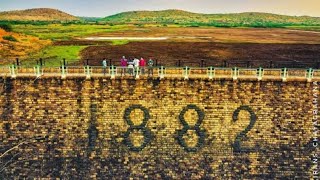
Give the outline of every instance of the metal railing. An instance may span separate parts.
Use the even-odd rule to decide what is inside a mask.
[[[239,69],[237,74],[237,78],[241,79],[244,78],[250,78],[254,79],[258,77],[259,77],[258,71],[260,70],[256,69],[242,68],[244,69]]]
[[[232,68],[214,68],[213,73],[213,78],[232,78],[234,73],[235,73]]]
[[[163,78],[182,78],[187,79],[191,78],[214,79],[231,79],[235,80],[240,79],[273,80],[292,81],[315,81],[320,80],[320,69],[314,69],[280,68],[276,69],[250,68],[239,68],[203,67],[166,67],[162,66],[158,67],[145,67],[141,68],[131,67],[124,67],[110,66],[106,67],[96,66],[74,66],[48,67],[39,66],[33,67],[25,67],[12,65],[10,66],[6,66],[0,67],[0,77],[6,77],[8,76],[13,78],[18,77],[41,77],[52,76],[65,78],[68,77],[85,77],[89,78],[94,77],[108,77],[112,78],[123,77],[144,78],[144,77]]]
[[[282,69],[263,69],[262,74],[262,79],[275,79],[282,78]]]

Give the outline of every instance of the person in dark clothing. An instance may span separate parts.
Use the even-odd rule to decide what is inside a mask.
[[[154,63],[152,59],[150,58],[148,61],[148,76],[153,75],[153,69]]]

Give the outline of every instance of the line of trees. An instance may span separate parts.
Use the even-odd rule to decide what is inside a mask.
[[[156,22],[153,24],[162,24],[163,26],[172,25],[177,25],[193,27],[209,26],[212,27],[243,27],[266,28],[282,28],[288,26],[308,26],[312,25],[313,26],[318,24],[303,22],[299,22],[295,23],[289,22],[265,21],[217,21],[201,22],[196,20],[183,22],[184,21],[175,21],[171,19],[171,20],[160,22]],[[12,21],[0,20],[0,28],[4,29],[7,31],[12,31],[12,27],[9,25],[37,25],[42,26],[40,25],[61,24],[66,26],[68,25],[77,24],[81,25],[90,24],[99,24],[104,25],[108,24],[111,25],[118,24],[116,25],[131,24],[141,26],[144,24],[149,24],[149,21],[133,22],[128,21],[122,22],[118,22],[118,23],[110,21],[91,21],[87,20],[73,21]]]

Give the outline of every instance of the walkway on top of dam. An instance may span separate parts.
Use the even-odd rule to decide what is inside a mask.
[[[267,69],[265,68],[241,68],[203,67],[167,67],[163,66],[148,68],[150,67],[140,68],[134,68],[111,66],[105,68],[101,66],[72,66],[50,67],[41,66],[31,67],[25,67],[12,65],[10,66],[6,66],[0,67],[0,77],[7,77],[15,78],[20,77],[61,77],[62,79],[70,77],[86,77],[84,78],[104,77],[112,79],[126,77],[131,77],[136,79],[152,77],[153,78],[173,78],[194,79],[214,79],[249,80],[269,80],[292,81],[306,81],[310,82],[315,81],[320,81],[320,69],[276,68],[278,69],[272,68]]]

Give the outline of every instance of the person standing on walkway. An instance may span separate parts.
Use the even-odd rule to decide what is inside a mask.
[[[125,75],[126,73],[126,69],[128,65],[127,58],[126,60],[125,56],[123,56],[120,61],[121,67],[121,75]]]
[[[102,62],[103,69],[103,73],[105,76],[106,72],[107,66],[107,61],[105,57]]]
[[[133,60],[135,72],[134,75],[138,75],[139,71],[140,60],[136,58],[134,58],[134,62]]]
[[[144,74],[145,72],[146,61],[141,57],[140,61],[139,65],[140,63],[141,74]]]
[[[154,63],[152,59],[150,58],[148,61],[148,76],[153,75],[153,69]]]
[[[128,63],[128,71],[130,75],[135,75],[133,74],[134,72],[134,68],[133,63],[134,65],[133,60],[130,60],[129,58]]]

